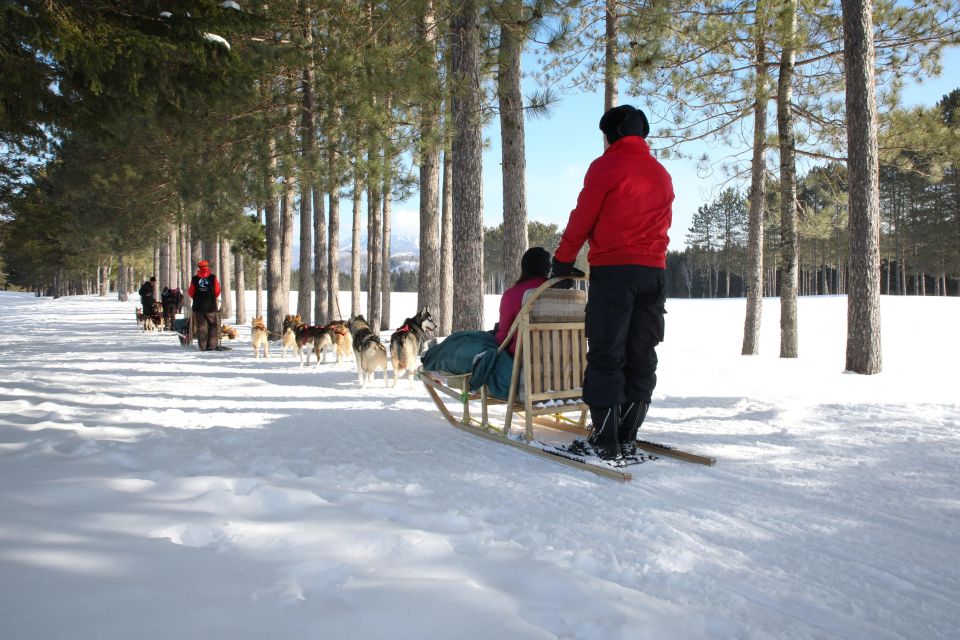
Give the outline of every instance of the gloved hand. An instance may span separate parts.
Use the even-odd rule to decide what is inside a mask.
[[[574,262],[558,262],[554,256],[551,260],[551,269],[550,278],[569,276],[583,277],[585,273],[574,266]],[[553,285],[554,288],[563,289],[568,289],[573,286],[574,280],[567,279]]]

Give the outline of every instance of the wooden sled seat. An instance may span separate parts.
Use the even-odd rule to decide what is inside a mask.
[[[508,334],[498,349],[502,353],[517,335],[508,398],[494,398],[485,384],[478,392],[470,393],[470,374],[455,374],[420,370],[419,376],[426,386],[456,399],[463,405],[462,417],[458,420],[451,415],[447,418],[462,424],[477,426],[484,430],[496,430],[505,436],[510,434],[514,414],[522,414],[524,421],[523,439],[532,441],[534,424],[585,434],[587,407],[582,398],[582,382],[586,364],[587,345],[584,322],[585,316],[586,292],[575,289],[552,289],[553,285],[562,280],[557,277],[525,293],[523,305]],[[506,405],[506,414],[503,425],[499,429],[490,424],[489,406]],[[471,403],[478,402],[481,415],[478,422],[471,417]],[[578,414],[575,418],[566,417],[570,413]]]

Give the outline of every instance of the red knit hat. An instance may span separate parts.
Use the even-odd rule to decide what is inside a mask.
[[[205,268],[209,267],[209,264],[207,260],[202,260],[198,262],[197,266],[200,268]]]

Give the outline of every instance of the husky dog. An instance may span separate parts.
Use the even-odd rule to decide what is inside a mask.
[[[141,314],[143,319],[143,330],[146,332],[159,332],[163,330],[163,324],[164,322],[161,305],[158,303],[154,303],[149,311],[145,311]]]
[[[281,339],[281,358],[285,357],[287,349],[295,349],[297,346],[296,342],[295,327],[302,324],[300,315],[288,315],[284,317],[283,326],[283,333]]]
[[[332,331],[325,326],[313,325],[306,325],[301,323],[293,329],[296,342],[296,348],[300,361],[300,367],[304,366],[303,348],[310,345],[312,348],[306,352],[306,364],[309,365],[310,355],[311,350],[315,355],[317,362],[316,367],[320,366],[320,355],[322,351],[324,355],[324,363],[326,360],[326,353],[334,349],[334,335]]]
[[[387,355],[385,347],[381,344],[379,338],[372,330],[370,326],[362,315],[357,315],[350,319],[348,326],[352,337],[352,343],[358,374],[358,382],[363,386],[375,377],[376,369],[383,369],[385,385],[386,387],[388,380],[387,371]]]
[[[264,320],[260,315],[252,320],[251,325],[251,340],[253,348],[255,352],[255,357],[260,359],[260,347],[263,346],[264,357],[269,358],[269,348],[268,331]]]
[[[409,386],[413,387],[413,375],[417,359],[421,353],[425,342],[429,334],[435,331],[437,326],[427,308],[422,308],[414,317],[406,319],[401,327],[392,334],[390,341],[390,353],[393,370],[394,386],[396,386],[402,374],[406,373]]]

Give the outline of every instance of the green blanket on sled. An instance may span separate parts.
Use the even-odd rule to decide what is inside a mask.
[[[508,396],[513,364],[513,357],[507,352],[497,352],[498,345],[490,331],[460,331],[452,334],[426,351],[421,358],[422,366],[429,371],[439,371],[456,374],[470,373],[470,391],[476,391],[485,383],[491,395],[505,400]]]

